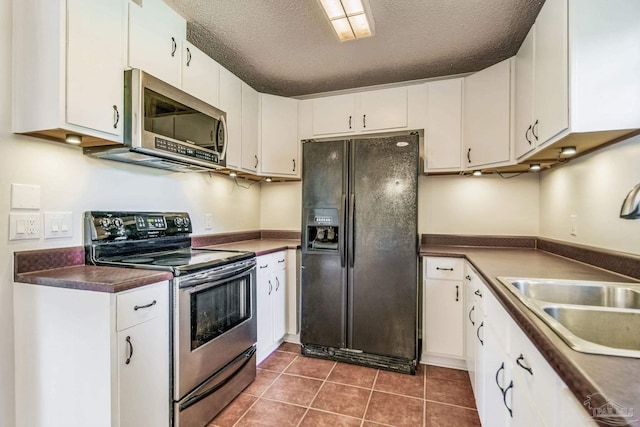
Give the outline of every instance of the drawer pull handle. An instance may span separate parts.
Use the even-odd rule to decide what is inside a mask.
[[[140,309],[143,309],[151,307],[157,304],[157,302],[158,301],[154,300],[150,303],[145,305],[139,306],[138,305],[134,306],[134,311],[136,311]]]
[[[484,322],[481,322],[481,323],[478,328],[476,333],[477,337],[481,344],[482,345],[484,345],[484,341],[480,338],[480,329],[484,326]]]
[[[468,315],[468,317],[472,325],[475,326],[475,323],[471,316],[475,309],[475,306],[473,306],[469,312]]]
[[[125,364],[129,365],[134,351],[130,336],[127,336],[125,339],[128,345],[129,349],[129,354],[125,362]]]
[[[451,268],[446,268],[436,267],[436,270],[443,271],[452,271],[455,269]]]
[[[456,285],[456,297],[455,301],[458,302],[459,300],[459,285]]]
[[[285,259],[281,259],[283,260],[278,260],[278,263],[284,263],[285,261]]]
[[[482,298],[482,294],[479,289],[475,291],[474,294],[480,297],[481,298]]]
[[[268,264],[261,266],[258,268],[263,269],[268,267]]]
[[[516,361],[517,365],[521,367],[523,369],[527,371],[533,376],[532,368],[528,366],[522,364],[521,361],[524,361],[524,358],[523,354],[520,354]]]

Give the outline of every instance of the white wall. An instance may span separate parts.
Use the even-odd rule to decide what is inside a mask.
[[[76,246],[82,245],[81,214],[87,210],[102,209],[186,211],[191,214],[194,225],[194,235],[241,230],[255,230],[260,228],[260,184],[244,189],[235,185],[231,179],[205,174],[182,174],[89,158],[83,155],[79,148],[18,135],[11,134],[11,0],[1,0],[0,5],[0,100],[0,159],[0,426],[14,426],[13,306],[12,302],[13,274],[13,252],[38,248]],[[41,186],[41,211],[71,211],[73,215],[73,237],[66,239],[8,242],[8,218],[10,210],[10,183],[34,184]],[[213,230],[204,231],[204,216],[207,212],[213,214]]]
[[[634,185],[640,182],[640,135],[626,141],[571,161],[567,164],[542,173],[540,183],[540,235],[549,238],[636,254],[640,254],[640,220],[627,220],[619,218],[620,208],[625,197]],[[570,218],[573,214],[577,215],[578,224],[576,236],[570,235]]]
[[[274,182],[268,183],[265,182],[261,184],[261,203],[260,207],[261,215],[261,219],[260,228],[264,230],[292,230],[301,231],[301,226],[302,187],[300,182],[284,182],[278,183]]]

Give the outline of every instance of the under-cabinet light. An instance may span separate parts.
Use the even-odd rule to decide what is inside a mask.
[[[267,182],[272,182],[272,178],[270,177],[268,177],[264,180]]]
[[[530,164],[529,166],[529,170],[532,171],[537,171],[541,170],[541,165],[539,164]]]
[[[566,147],[562,147],[560,153],[563,156],[572,156],[576,154],[577,152],[577,150],[575,146],[564,146]]]
[[[66,134],[65,140],[67,143],[76,144],[81,144],[82,142],[82,137],[81,135],[73,134]]]
[[[370,12],[367,14],[368,7],[365,4],[366,0],[319,0],[330,22],[340,41],[352,40],[358,38],[368,37],[373,35],[373,22]]]
[[[237,173],[235,171],[231,171],[229,174],[230,177],[237,177]]]
[[[482,175],[482,171],[478,170],[474,170],[476,171],[473,171],[473,176],[480,176]]]

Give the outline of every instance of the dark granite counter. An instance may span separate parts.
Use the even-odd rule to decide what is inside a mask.
[[[420,256],[441,257],[462,257],[467,259],[481,275],[492,292],[580,402],[584,401],[588,395],[598,392],[602,394],[604,400],[611,400],[627,408],[634,408],[640,412],[640,383],[636,377],[640,372],[640,359],[633,358],[588,354],[574,351],[540,319],[515,297],[496,277],[502,276],[624,282],[639,282],[635,279],[543,251],[534,249],[422,245],[420,252]],[[633,421],[632,426],[640,426],[640,421]]]

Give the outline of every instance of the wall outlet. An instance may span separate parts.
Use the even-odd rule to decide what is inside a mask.
[[[39,213],[10,213],[9,218],[9,240],[16,240],[39,239],[41,235],[41,221]]]
[[[72,212],[44,212],[44,239],[72,237],[73,233],[72,218]]]
[[[213,226],[213,219],[212,214],[205,214],[205,227],[204,225],[205,230],[212,230]]]
[[[572,214],[571,216],[570,214],[570,234],[573,236],[577,236],[578,220],[577,216],[576,214]]]

